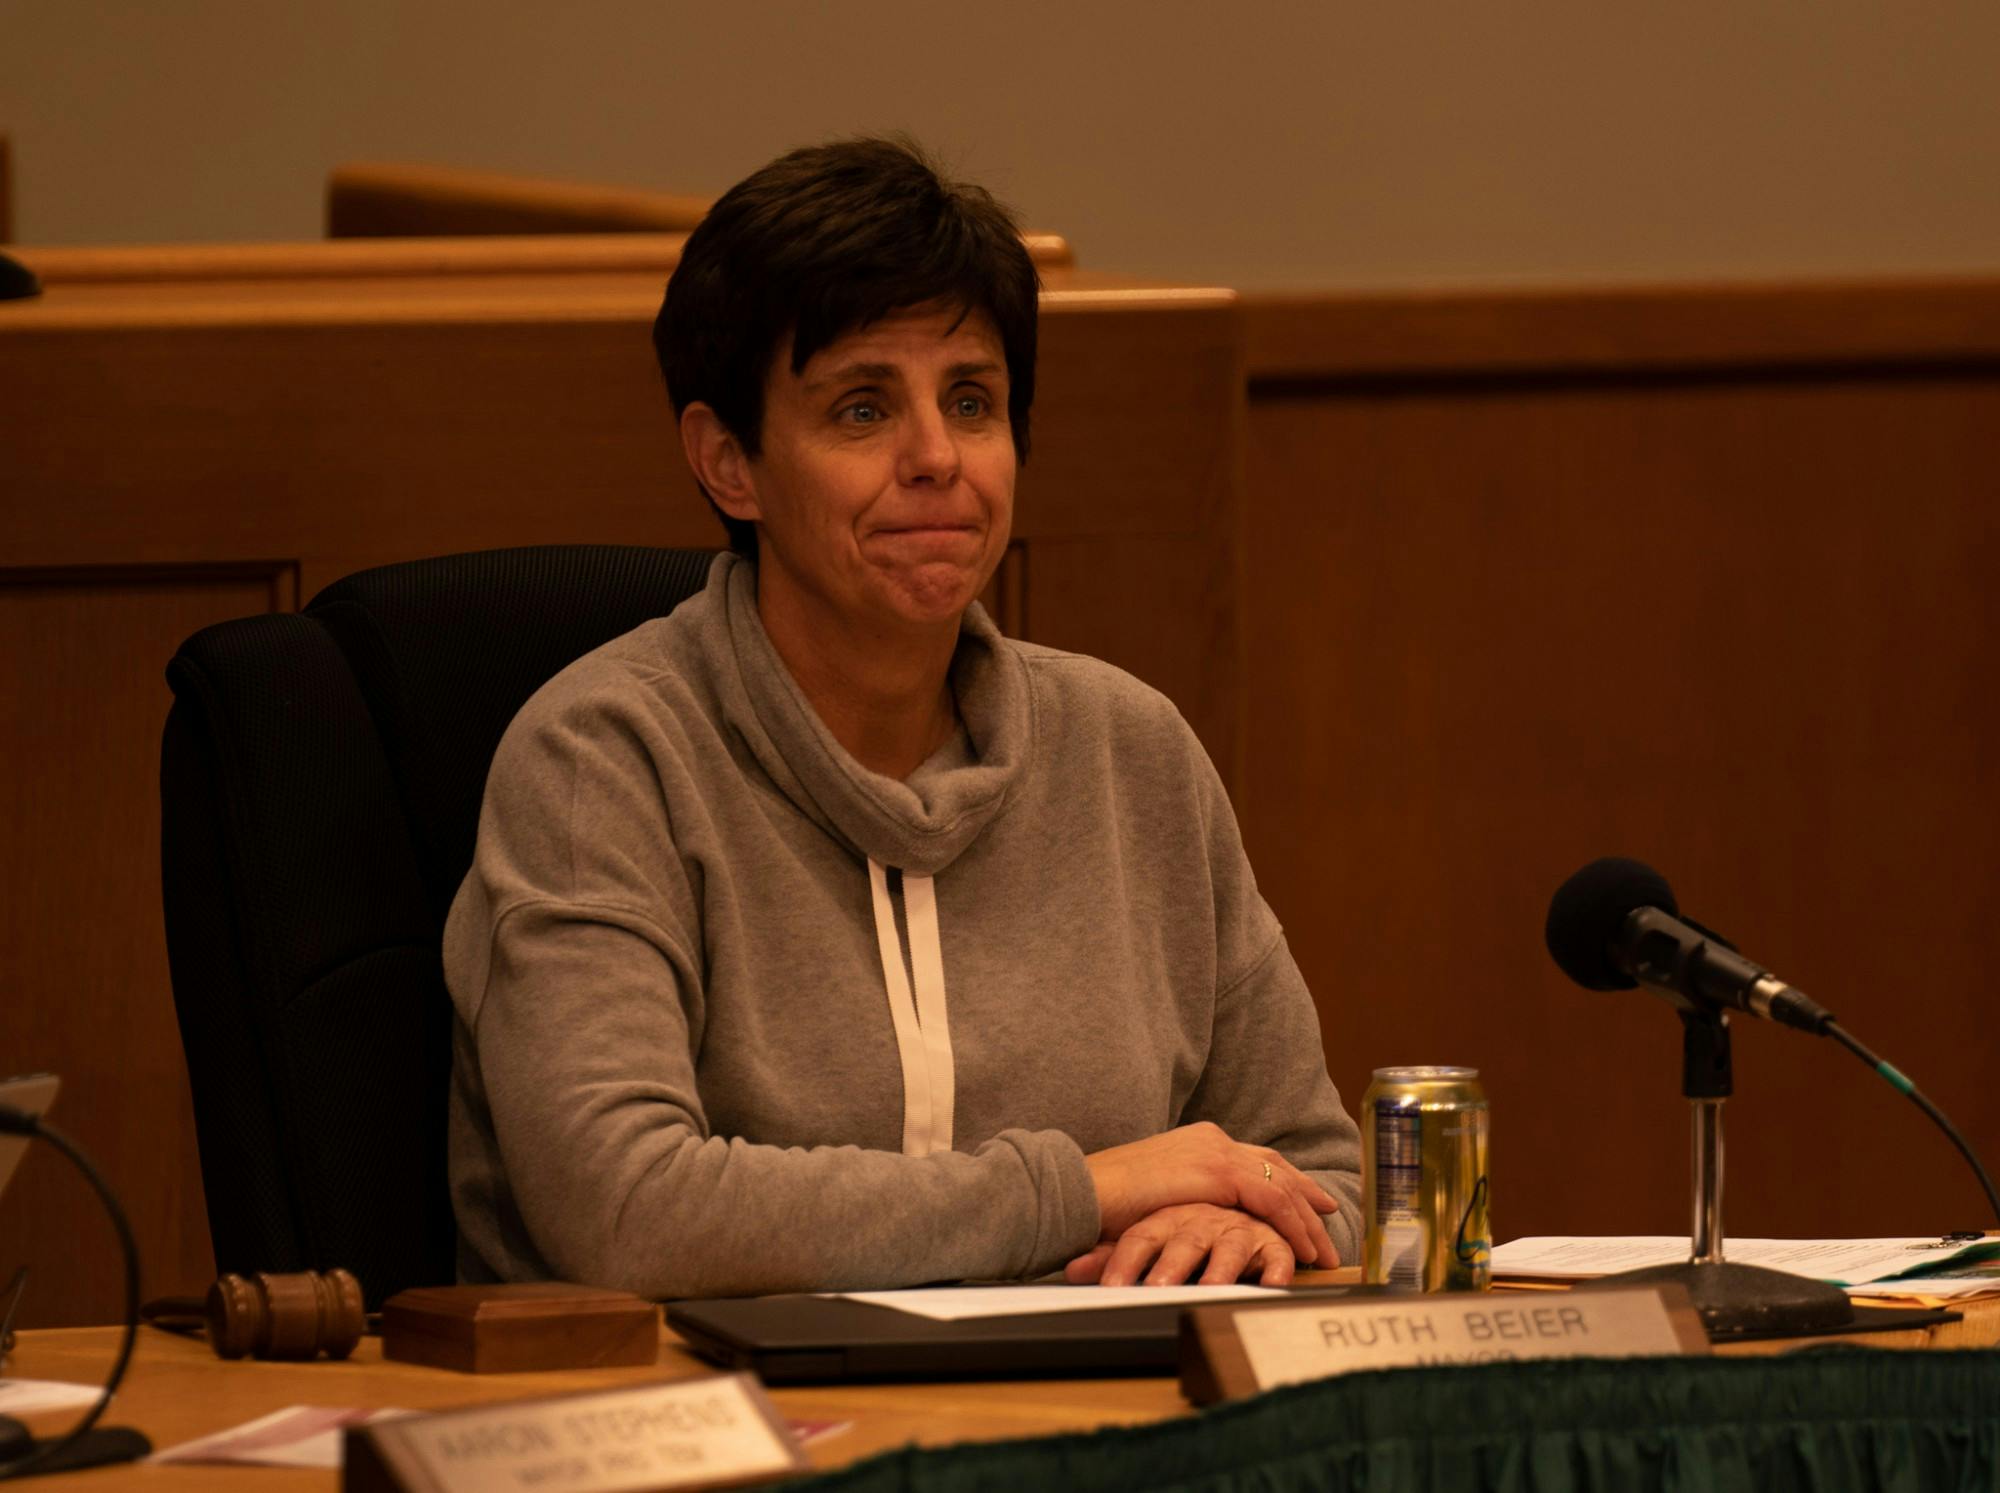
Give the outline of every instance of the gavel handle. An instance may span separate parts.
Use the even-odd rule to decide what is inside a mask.
[[[198,1336],[206,1330],[205,1303],[200,1297],[180,1296],[164,1296],[147,1301],[140,1308],[140,1320],[150,1326],[165,1331],[188,1336]]]

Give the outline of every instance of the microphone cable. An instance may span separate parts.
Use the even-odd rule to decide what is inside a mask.
[[[0,1131],[44,1140],[68,1158],[84,1176],[102,1202],[118,1235],[124,1260],[125,1324],[118,1355],[96,1403],[62,1438],[43,1443],[24,1456],[0,1463],[0,1480],[28,1476],[39,1470],[50,1470],[61,1454],[79,1442],[102,1417],[126,1371],[134,1348],[138,1324],[140,1274],[137,1244],[124,1210],[98,1170],[74,1143],[39,1117],[7,1107],[0,1107]],[[138,1444],[132,1455],[143,1455],[147,1447],[136,1437]]]
[[[1817,1036],[1831,1036],[1921,1109],[1941,1129],[1974,1170],[1996,1222],[2000,1222],[2000,1194],[1969,1144],[1937,1106],[1903,1073],[1851,1036],[1826,1009],[1740,954],[1732,942],[1681,915],[1671,887],[1655,868],[1626,857],[1603,857],[1586,865],[1564,882],[1551,899],[1543,940],[1558,968],[1587,990],[1623,990],[1642,985],[1674,1002],[1684,1011],[1738,1009]]]
[[[1967,1142],[1940,1109],[1915,1086],[1914,1082],[1893,1065],[1870,1050],[1829,1016],[1820,1026],[1821,1033],[1832,1038],[1851,1052],[1898,1091],[1906,1096],[1940,1127],[1973,1169],[1996,1220],[2000,1222],[2000,1195],[1978,1158]]]

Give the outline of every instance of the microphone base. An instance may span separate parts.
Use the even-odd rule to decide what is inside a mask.
[[[132,1429],[100,1426],[87,1431],[62,1452],[33,1467],[32,1476],[135,1461],[149,1455],[154,1449],[146,1436]],[[25,1460],[46,1445],[60,1439],[60,1434],[38,1442],[21,1423],[9,1417],[0,1417],[0,1477],[9,1476],[8,1465]]]
[[[1807,1336],[1839,1330],[1854,1324],[1853,1302],[1841,1288],[1781,1271],[1731,1262],[1689,1262],[1621,1272],[1590,1283],[1603,1288],[1649,1286],[1673,1281],[1685,1286],[1706,1330],[1712,1337],[1742,1334]]]

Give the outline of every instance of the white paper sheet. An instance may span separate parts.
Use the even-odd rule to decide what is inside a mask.
[[[345,1428],[409,1414],[405,1410],[340,1407],[290,1406],[249,1422],[156,1452],[148,1460],[155,1463],[192,1463],[338,1469],[341,1463]]]
[[[1056,1285],[922,1288],[868,1292],[821,1293],[828,1296],[878,1305],[936,1320],[949,1321],[1143,1305],[1205,1305],[1240,1299],[1267,1299],[1284,1294],[1273,1288],[1242,1285],[1218,1286],[1147,1286],[1113,1287]]]
[[[342,1466],[345,1428],[418,1413],[394,1408],[374,1409],[347,1407],[290,1406],[232,1428],[158,1451],[145,1460],[168,1464],[250,1465],[338,1470]],[[851,1420],[790,1420],[788,1424],[803,1446],[847,1432],[852,1426]]]
[[[95,1403],[101,1392],[101,1386],[77,1384],[65,1381],[49,1381],[9,1378],[0,1380],[0,1414],[15,1416],[56,1409],[83,1408]]]
[[[2000,1294],[2000,1277],[1990,1276],[1977,1277],[1948,1275],[1943,1277],[1927,1277],[1901,1281],[1846,1286],[1848,1294],[1874,1299],[1939,1300],[1957,1301]]]
[[[2000,1239],[1944,1241],[1934,1237],[1816,1241],[1725,1238],[1724,1255],[1731,1262],[1756,1265],[1846,1285],[1877,1282],[1915,1268],[1951,1262],[1962,1264],[2000,1252]],[[1633,1236],[1625,1237],[1533,1237],[1509,1241],[1493,1250],[1492,1268],[1495,1278],[1582,1279],[1660,1264],[1684,1262],[1690,1257],[1690,1240],[1684,1236]],[[1918,1281],[1899,1282],[1899,1289],[1915,1292],[1923,1289]]]

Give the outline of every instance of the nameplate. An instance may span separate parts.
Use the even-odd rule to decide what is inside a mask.
[[[1484,1364],[1543,1358],[1706,1354],[1710,1344],[1683,1286],[1669,1282],[1654,1288],[1581,1292],[1392,1294],[1191,1310],[1183,1316],[1181,1366],[1183,1391],[1197,1405],[1351,1372],[1394,1367]]]
[[[383,1421],[347,1430],[341,1487],[347,1493],[640,1493],[649,1490],[737,1487],[810,1470],[797,1444],[757,1381],[749,1374],[731,1374],[550,1397]]]

